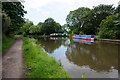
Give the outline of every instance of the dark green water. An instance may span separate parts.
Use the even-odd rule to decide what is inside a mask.
[[[75,42],[71,39],[65,38],[56,39],[44,38],[39,38],[39,44],[40,44],[44,47],[43,49],[48,55],[53,57],[57,59],[55,60],[60,60],[63,66],[63,67],[71,77],[76,78],[82,78],[80,77],[84,74],[86,78],[118,78],[118,47],[120,47],[120,45],[115,43],[106,42],[96,41],[90,45],[91,44],[87,44],[79,42]]]

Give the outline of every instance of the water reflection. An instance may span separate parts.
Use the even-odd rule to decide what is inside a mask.
[[[43,47],[44,45],[44,50],[49,53],[51,53],[48,55],[55,57],[57,61],[58,60],[60,59],[64,69],[68,72],[69,75],[75,78],[79,78],[83,71],[86,75],[87,73],[87,77],[91,78],[95,77],[96,78],[110,78],[110,77],[114,78],[118,77],[118,46],[120,46],[120,45],[113,43],[108,43],[104,42],[96,41],[90,45],[79,42],[77,42],[74,40],[66,38],[64,39],[60,38],[62,39],[45,38],[38,38],[39,42]]]
[[[65,42],[67,38],[60,40],[62,39],[59,39],[55,38],[57,39],[51,38],[53,39],[48,38],[44,37],[46,38],[38,38],[39,43],[44,47],[45,51],[49,53],[53,53],[54,51],[55,50],[61,46],[63,43],[64,45],[64,41]]]
[[[90,40],[77,39],[75,39],[73,38],[74,43],[75,42],[79,42],[87,44],[91,44],[90,45],[94,43],[94,41]]]
[[[66,54],[66,55],[69,60],[70,61],[80,66],[85,66],[85,65],[90,67],[90,68],[95,70],[99,72],[100,71],[105,71],[109,72],[112,69],[117,69],[118,60],[117,55],[118,57],[118,50],[117,52],[118,48],[117,50],[118,47],[117,46],[113,44],[109,44],[102,42],[98,43],[100,42],[96,42],[93,46],[81,44],[75,43],[71,45],[71,43],[67,49]]]

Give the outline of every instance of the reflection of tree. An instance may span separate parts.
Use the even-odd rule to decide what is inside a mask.
[[[55,50],[61,46],[64,41],[62,40],[57,39],[59,40],[52,40],[48,38],[40,38],[38,39],[40,44],[43,46],[44,46],[45,51],[47,51],[49,53],[55,52],[53,51]]]
[[[80,66],[89,66],[90,68],[95,70],[99,72],[100,71],[110,71],[110,70],[112,67],[116,69],[117,69],[118,61],[117,62],[118,58],[118,46],[117,46],[114,44],[110,44],[102,42],[98,43],[100,42],[96,42],[96,44],[92,45],[87,45],[79,43],[70,44],[66,52],[66,55],[69,60],[70,61]]]

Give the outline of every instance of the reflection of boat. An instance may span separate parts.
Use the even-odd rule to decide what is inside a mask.
[[[63,33],[54,33],[50,34],[50,36],[55,37],[60,37],[69,36],[67,34]]]
[[[89,44],[93,44],[95,42],[93,40],[89,40],[79,39],[73,39],[74,42],[79,42]]]
[[[93,41],[94,41],[94,35],[77,35],[75,34],[71,37],[73,38],[82,39],[89,40],[89,39]]]

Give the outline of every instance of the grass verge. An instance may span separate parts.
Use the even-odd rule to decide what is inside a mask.
[[[95,35],[96,40],[97,39],[100,39],[100,36],[99,35]]]
[[[6,37],[6,39],[4,40],[2,40],[2,53],[6,51],[14,41],[16,39],[13,37]]]
[[[100,38],[100,36],[99,35],[95,35],[95,39],[101,39],[112,40],[120,40],[120,39],[114,39],[104,38]]]
[[[40,46],[36,43],[38,41],[36,40],[32,38],[33,39],[27,38],[23,38],[24,43],[23,47],[24,51],[24,58],[26,66],[25,66],[27,73],[25,74],[25,78],[70,78],[70,77],[65,71],[62,67],[61,63],[58,62],[53,58],[49,56],[44,52],[43,51]]]

